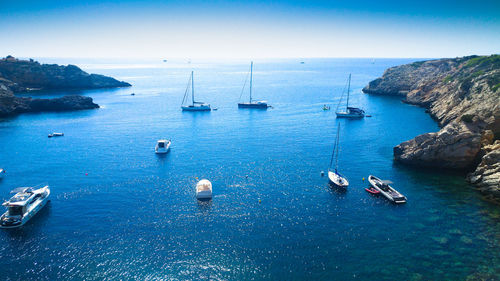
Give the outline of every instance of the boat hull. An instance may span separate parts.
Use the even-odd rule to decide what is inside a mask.
[[[406,197],[401,194],[395,190],[395,189],[388,185],[387,184],[388,189],[384,190],[377,185],[377,181],[381,181],[380,179],[374,176],[370,175],[368,178],[368,180],[371,186],[377,190],[381,194],[390,201],[394,203],[399,204],[406,203]],[[395,197],[391,194],[391,193],[392,193],[399,196]]]
[[[268,107],[267,103],[238,103],[238,108],[242,108],[257,109],[267,109]]]
[[[347,179],[339,174],[332,171],[329,171],[328,173],[329,183],[334,186],[340,188],[346,189],[349,185],[349,183]]]
[[[344,112],[336,112],[337,119],[338,118],[349,118],[353,119],[362,118],[364,117],[364,114],[355,114]]]
[[[49,200],[50,192],[50,190],[47,185],[45,188],[47,193],[44,198],[40,199],[39,199],[35,202],[33,207],[24,215],[23,216],[20,223],[12,225],[4,225],[3,221],[0,221],[0,228],[15,228],[20,227],[24,225],[32,218],[46,205]],[[5,214],[1,216],[1,220],[3,218]]]
[[[211,111],[211,109],[210,105],[203,105],[201,106],[181,106],[183,112],[184,111]]]
[[[211,182],[205,179],[203,179],[199,181],[196,186],[196,198],[199,200],[207,200],[212,198],[212,186]]]

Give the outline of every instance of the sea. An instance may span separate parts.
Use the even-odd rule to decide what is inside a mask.
[[[422,108],[402,103],[402,98],[362,94],[362,88],[390,67],[413,62],[420,59],[255,59],[253,70],[253,99],[265,99],[272,107],[266,110],[238,109],[237,102],[248,100],[250,60],[144,59],[139,60],[38,58],[41,63],[75,64],[87,72],[106,75],[131,83],[133,87],[77,91],[42,91],[18,95],[49,98],[72,94],[91,96],[100,109],[68,112],[25,114],[0,120],[0,166],[7,171],[0,183],[0,199],[7,200],[15,187],[49,185],[52,191],[48,205],[23,227],[11,230],[0,229],[0,279],[7,280],[464,280],[468,278],[500,279],[500,208],[486,201],[458,172],[404,166],[393,161],[393,147],[420,134],[439,130],[438,124]],[[366,192],[369,174],[392,181],[392,186],[408,198],[407,204],[395,205],[384,198]],[[340,125],[338,169],[351,182],[346,191],[330,187],[326,176],[338,127]],[[194,74],[195,100],[210,103],[216,112],[182,112],[180,108],[192,70]],[[336,119],[335,110],[344,106],[348,74],[352,75],[349,104],[364,109],[370,117],[358,120]],[[213,199],[201,202],[195,198],[195,184],[203,178],[213,183]],[[154,148],[158,139],[171,139],[171,151],[165,155],[155,155]],[[64,137],[47,138],[51,132],[64,132]]]

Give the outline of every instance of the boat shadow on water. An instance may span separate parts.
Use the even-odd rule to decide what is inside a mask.
[[[196,199],[198,208],[203,214],[209,213],[207,212],[211,211],[213,203],[211,198],[206,198],[208,199]]]
[[[332,183],[329,182],[325,185],[327,185],[329,191],[334,194],[341,195],[345,195],[347,192],[347,188],[338,187]]]

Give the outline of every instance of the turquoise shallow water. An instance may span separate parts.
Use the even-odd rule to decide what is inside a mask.
[[[0,166],[6,168],[8,174],[0,183],[0,197],[6,200],[12,187],[49,183],[52,189],[52,202],[24,228],[12,231],[0,231],[0,274],[11,279],[134,279],[298,280],[302,279],[339,280],[464,279],[471,274],[499,277],[500,210],[485,201],[458,174],[437,170],[417,170],[392,163],[392,147],[419,134],[438,130],[437,124],[420,108],[401,103],[398,98],[363,95],[360,90],[388,67],[414,61],[409,59],[368,60],[364,59],[316,59],[300,64],[298,60],[256,60],[254,67],[254,96],[268,100],[275,108],[264,111],[238,110],[236,105],[250,62],[180,61],[85,61],[42,60],[42,62],[79,64],[86,71],[108,75],[133,83],[131,88],[77,92],[92,96],[102,109],[63,113],[26,114],[0,121]],[[327,170],[337,122],[341,123],[340,171],[352,182],[347,192],[331,189],[319,172]],[[395,206],[364,191],[366,183],[361,180],[371,174],[392,180],[396,188],[408,197],[407,205]],[[362,107],[373,117],[362,120],[335,120],[334,111],[349,72],[353,74],[351,103]],[[181,113],[180,106],[191,69],[195,71],[197,99],[208,102],[220,110],[207,113]],[[213,201],[201,203],[194,198],[195,177],[211,179],[214,187]],[[155,141],[161,138],[172,138],[172,151],[163,158],[154,154]],[[59,96],[67,92],[38,92],[39,97]],[[65,132],[65,137],[48,139],[47,134],[54,131]],[[322,111],[323,104],[331,104],[333,111]]]

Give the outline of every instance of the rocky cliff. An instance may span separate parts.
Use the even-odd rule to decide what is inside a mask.
[[[390,68],[386,70],[382,77],[370,82],[362,91],[370,94],[401,95],[405,102],[425,107],[432,117],[438,121],[442,129],[438,132],[424,134],[402,143],[394,148],[394,160],[407,164],[422,166],[457,169],[474,172],[469,174],[468,179],[492,199],[500,202],[500,170],[499,165],[500,145],[493,144],[499,142],[500,136],[500,54],[491,56],[474,56],[459,58],[424,61]]]
[[[15,92],[22,92],[35,89],[39,90],[64,89],[88,89],[132,86],[125,82],[101,75],[95,74],[89,74],[74,65],[62,66],[51,64],[41,64],[32,60],[20,60],[9,56],[0,60],[0,117],[27,112],[56,111],[62,111],[88,109],[98,108],[99,106],[93,102],[92,98],[76,95],[68,96],[52,99],[35,99],[15,96]]]

